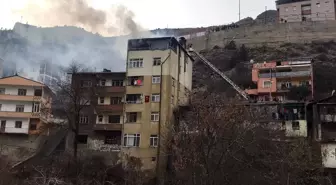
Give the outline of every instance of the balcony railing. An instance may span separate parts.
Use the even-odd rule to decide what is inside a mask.
[[[123,111],[123,104],[114,104],[112,105],[97,105],[96,107],[96,111],[99,112],[112,112],[119,111]]]
[[[103,124],[105,123],[98,123],[100,124],[95,124],[93,128],[95,129],[93,130],[100,131],[105,131],[103,130],[110,131],[121,131],[122,127],[122,125],[118,123],[109,123]]]
[[[336,114],[321,114],[320,116],[320,120],[323,122],[327,122],[336,123]]]
[[[272,73],[259,74],[259,77],[262,78],[275,78],[292,77],[301,77],[310,76],[311,74],[311,72],[309,71],[298,71],[296,72],[278,72],[274,73],[270,74]]]
[[[98,86],[97,88],[97,92],[100,93],[121,93],[125,92],[126,89],[125,86]]]

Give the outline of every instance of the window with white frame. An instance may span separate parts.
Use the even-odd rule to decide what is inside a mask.
[[[158,145],[158,135],[150,135],[150,146],[153,147],[157,147]]]
[[[152,102],[160,102],[160,94],[152,94],[151,99]]]
[[[26,96],[27,92],[27,89],[18,89],[18,95],[21,96]]]
[[[16,105],[16,112],[24,112],[24,105]]]
[[[0,88],[0,94],[5,94],[5,88]]]
[[[139,147],[140,141],[140,134],[124,134],[124,146],[129,147]]]
[[[35,113],[40,112],[40,103],[34,103],[33,108],[33,112]]]
[[[100,104],[104,104],[104,102],[105,98],[103,97],[99,97],[99,102]]]
[[[159,120],[159,112],[152,112],[151,115],[151,121],[154,122],[158,122]]]
[[[103,121],[103,115],[98,115],[98,123],[102,123]]]
[[[271,81],[264,81],[263,83],[263,87],[266,88],[270,88],[271,86]]]
[[[22,128],[22,121],[15,121],[15,128]]]
[[[106,86],[106,79],[102,79],[101,81],[100,79],[100,86]]]
[[[161,57],[155,57],[157,58],[153,58],[153,66],[160,66],[161,64]]]
[[[79,119],[79,123],[82,124],[88,124],[88,116],[80,116]]]
[[[159,84],[161,80],[161,77],[159,76],[153,76],[152,79],[152,83],[155,84]]]
[[[123,86],[123,80],[112,80],[112,86],[115,87],[119,87]]]
[[[128,64],[128,68],[142,68],[143,66],[143,59],[142,58],[138,58],[136,59],[130,59],[129,63]]]

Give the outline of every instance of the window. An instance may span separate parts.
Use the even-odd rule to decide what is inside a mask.
[[[175,87],[175,80],[176,79],[172,78],[172,86]]]
[[[128,77],[127,80],[127,85],[130,86],[139,86],[143,85],[143,76],[131,76],[133,77]]]
[[[34,96],[42,96],[42,89],[35,89],[34,92]]]
[[[156,157],[152,157],[152,160],[150,161],[155,162],[156,161]]]
[[[40,103],[34,103],[33,107],[33,111],[34,113],[39,112],[40,112]]]
[[[0,112],[2,108],[2,104],[0,104]]]
[[[156,122],[160,121],[159,120],[159,112],[152,112],[151,115],[151,121]]]
[[[82,81],[81,82],[81,87],[91,87],[92,86],[92,82],[89,80],[84,80]]]
[[[88,116],[80,116],[79,119],[79,123],[82,124],[88,124]]]
[[[138,147],[140,143],[140,134],[124,134],[124,146],[129,147]]]
[[[22,128],[22,121],[15,121],[15,128]]]
[[[130,60],[128,64],[128,68],[142,68],[143,66],[143,59],[130,59]]]
[[[294,5],[293,10],[296,11],[296,6],[295,7]]]
[[[117,104],[121,104],[122,102],[122,97],[111,97],[110,100],[110,104],[112,105]]]
[[[18,95],[21,96],[26,96],[27,90],[25,89],[18,89]]]
[[[160,66],[161,64],[161,58],[159,57],[155,58],[153,58],[153,66]]]
[[[137,121],[137,112],[130,112],[129,114],[128,112],[127,118],[127,122],[132,123],[138,122]]]
[[[101,123],[103,122],[103,115],[98,115],[98,122]]]
[[[88,135],[78,135],[77,140],[79,145],[80,144],[87,144]]]
[[[288,12],[288,8],[286,6],[285,11]]]
[[[29,130],[35,131],[36,129],[37,131],[37,124],[35,122],[31,122],[29,126]]]
[[[159,84],[161,80],[161,77],[159,76],[153,76],[152,79],[152,83],[155,84]]]
[[[106,81],[107,80],[104,79],[100,80],[100,84],[101,86],[105,86],[106,85]]]
[[[319,2],[315,4],[317,5],[315,6],[320,7],[320,3]]]
[[[109,123],[120,123],[120,115],[110,115],[109,118]]]
[[[5,129],[6,125],[6,120],[1,120],[1,128],[0,126],[1,129]]]
[[[152,94],[152,99],[151,97],[152,102],[160,102],[160,94]]]
[[[266,88],[270,88],[271,86],[271,81],[264,81],[263,83],[263,87]]]
[[[123,86],[123,80],[112,80],[112,86],[117,87],[119,87]]]
[[[171,95],[171,104],[174,104],[174,95]]]
[[[150,135],[150,146],[153,147],[157,147],[158,145],[158,136],[156,135]]]
[[[107,144],[113,145],[118,144],[118,141],[117,136],[105,136],[105,140],[104,143]]]
[[[300,130],[300,125],[298,121],[293,121],[292,124],[292,129],[295,130]]]
[[[16,105],[16,112],[24,112],[24,105]]]
[[[5,88],[0,88],[0,94],[5,94]]]
[[[100,104],[104,104],[104,97],[99,97],[99,102]]]

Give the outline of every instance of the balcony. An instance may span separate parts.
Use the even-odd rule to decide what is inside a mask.
[[[20,96],[16,95],[4,94],[0,94],[0,100],[15,101],[21,101],[25,102],[29,101],[27,102],[36,101],[41,101],[41,96]]]
[[[99,86],[95,89],[97,89],[97,93],[101,94],[108,93],[124,93],[126,90],[127,89],[123,86]]]
[[[3,111],[1,112],[0,113],[0,117],[11,118],[38,118],[40,117],[40,113],[24,112],[7,112]]]
[[[105,112],[119,112],[123,111],[123,104],[114,104],[110,105],[97,105],[95,108],[97,113],[98,112],[102,113]]]
[[[322,114],[320,115],[320,119],[322,122],[329,123],[336,123],[336,114]]]
[[[28,134],[29,132],[28,126],[27,128],[13,128],[7,127],[4,129],[4,133],[19,134]]]
[[[271,78],[271,74],[272,76],[272,78],[279,78],[296,77],[307,77],[311,76],[311,71],[299,71],[295,72],[281,72],[271,73],[273,74],[269,73],[259,74],[259,78]]]
[[[121,131],[122,129],[122,124],[116,123],[100,123],[98,124],[94,124],[93,130],[94,129],[96,131]]]

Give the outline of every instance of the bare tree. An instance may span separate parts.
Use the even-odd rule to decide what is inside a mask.
[[[69,67],[64,69],[64,76],[62,80],[57,84],[56,91],[56,95],[53,102],[53,112],[56,116],[64,119],[68,128],[73,135],[73,155],[75,159],[77,159],[78,151],[78,138],[80,126],[80,118],[84,111],[86,107],[90,106],[90,102],[94,95],[94,88],[92,83],[86,84],[81,83],[79,73],[87,71],[87,68],[85,68],[81,65],[75,62],[73,62]]]
[[[246,107],[239,105],[235,102],[226,100],[221,95],[209,94],[206,95],[201,93],[192,97],[192,104],[188,107],[177,110],[175,115],[178,122],[174,135],[172,150],[173,154],[173,165],[172,176],[170,179],[172,184],[196,185],[197,184],[207,185],[226,184],[230,185],[255,184],[304,184],[317,183],[320,177],[319,172],[320,163],[319,156],[315,157],[311,152],[311,147],[305,139],[293,139],[289,140],[284,137],[280,131],[274,129],[270,129],[269,126],[259,124],[256,115],[252,115],[250,111]]]

